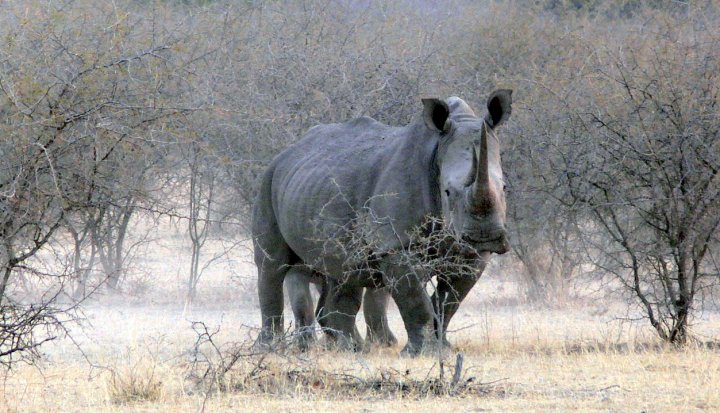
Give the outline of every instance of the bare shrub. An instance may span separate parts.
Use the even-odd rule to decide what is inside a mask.
[[[106,388],[111,401],[116,404],[128,404],[140,402],[152,402],[160,400],[164,393],[164,385],[163,380],[167,380],[169,373],[168,368],[159,356],[159,348],[162,343],[162,339],[155,342],[147,342],[137,346],[129,347],[114,366],[108,366],[109,376],[106,380]]]
[[[8,369],[21,362],[31,364],[35,363],[41,356],[39,349],[43,344],[65,336],[67,332],[65,324],[74,320],[77,315],[76,308],[59,307],[52,304],[55,297],[52,297],[41,303],[25,305],[12,302],[6,303],[0,306],[0,365]]]
[[[525,266],[524,276],[528,298],[555,303],[581,280],[599,281],[621,293],[624,300],[638,307],[662,337],[683,342],[683,323],[691,309],[700,309],[701,301],[689,302],[717,286],[717,266],[711,259],[716,244],[714,206],[717,201],[715,113],[716,32],[717,8],[709,3],[702,5],[618,1],[601,3],[554,2],[545,19],[537,19],[538,5],[512,9],[507,15],[499,15],[478,31],[484,42],[478,42],[480,52],[492,60],[501,76],[518,83],[516,109],[508,128],[508,140],[503,157],[508,184],[508,207],[515,254]],[[494,36],[506,26],[519,23],[521,31],[505,36]]]
[[[312,395],[332,395],[333,399],[340,395],[345,398],[406,397],[461,397],[488,393],[494,391],[495,383],[480,383],[473,376],[468,377],[463,368],[463,355],[458,353],[453,369],[452,378],[443,377],[442,370],[437,370],[433,367],[418,378],[408,370],[402,371],[386,368],[369,371],[360,374],[356,372],[322,368],[320,360],[321,354],[304,353],[300,356],[293,350],[288,337],[278,342],[271,352],[254,350],[252,341],[236,342],[220,345],[215,339],[220,329],[210,330],[203,323],[196,322],[192,325],[197,335],[197,340],[191,352],[192,357],[188,369],[187,377],[193,387],[209,396],[216,391],[285,396]]]
[[[354,210],[355,218],[343,224],[335,222],[321,211],[318,219],[314,221],[312,233],[323,249],[323,253],[318,255],[318,261],[306,263],[312,270],[321,272],[326,267],[323,260],[341,260],[342,274],[330,274],[339,285],[357,277],[368,278],[379,288],[385,287],[396,288],[396,284],[385,285],[387,281],[378,265],[382,257],[378,254],[392,254],[394,264],[408,271],[402,277],[409,277],[423,284],[431,284],[435,291],[431,298],[435,316],[433,321],[436,341],[425,350],[434,351],[442,368],[447,352],[445,346],[448,323],[465,296],[452,288],[447,292],[441,292],[440,284],[451,285],[449,280],[455,277],[472,280],[478,280],[490,257],[490,252],[479,252],[440,218],[428,217],[408,233],[399,233],[393,226],[392,220],[388,217],[378,215],[369,205],[378,199],[371,198],[360,211]],[[385,245],[388,228],[398,239],[407,239],[407,246],[388,251]],[[322,318],[328,315],[326,310],[320,306],[318,320],[322,326]],[[341,191],[334,202],[348,202]],[[337,339],[336,332],[323,328],[332,338]],[[395,279],[396,283],[403,280]]]

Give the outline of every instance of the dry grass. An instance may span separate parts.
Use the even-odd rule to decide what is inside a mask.
[[[211,268],[202,286],[200,305],[189,312],[180,303],[186,245],[174,237],[163,237],[167,243],[143,255],[142,267],[147,269],[155,287],[148,296],[120,298],[99,296],[85,309],[86,323],[74,329],[73,336],[83,350],[82,355],[70,340],[60,340],[43,348],[47,356],[39,368],[22,366],[9,373],[0,388],[0,412],[157,412],[294,411],[391,412],[572,411],[635,412],[648,411],[720,411],[720,350],[697,346],[681,349],[659,347],[646,323],[618,323],[612,317],[624,314],[625,307],[599,297],[560,304],[552,310],[523,306],[517,286],[494,267],[504,258],[496,259],[452,320],[450,338],[465,355],[462,387],[448,388],[454,358],[447,361],[446,382],[438,382],[438,362],[433,357],[399,358],[400,347],[375,350],[366,354],[340,353],[316,349],[307,354],[290,352],[284,356],[242,358],[221,380],[199,381],[192,376],[193,346],[198,337],[192,322],[201,320],[210,330],[219,329],[212,339],[225,351],[252,339],[260,315],[251,291],[255,268],[241,255]],[[720,314],[706,313],[696,325],[695,333],[706,341],[720,338]],[[396,308],[390,311],[390,322],[402,345],[405,341],[404,330]],[[247,285],[229,285],[228,268]]]
[[[93,324],[80,339],[92,366],[65,342],[48,349],[48,361],[38,369],[23,366],[9,374],[4,384],[4,410],[22,412],[73,411],[149,412],[158,411],[341,411],[354,412],[379,411],[589,411],[717,411],[720,407],[720,351],[697,346],[684,349],[635,346],[641,343],[654,343],[651,334],[641,326],[625,326],[583,313],[582,309],[543,311],[520,307],[496,308],[473,302],[460,310],[455,327],[460,329],[451,335],[466,356],[463,382],[469,384],[450,396],[447,387],[432,386],[438,377],[437,360],[431,357],[405,359],[398,356],[399,348],[377,350],[367,354],[338,353],[316,349],[307,354],[289,353],[285,356],[249,357],[236,364],[224,380],[212,387],[212,393],[189,378],[191,351],[195,338],[189,317],[183,317],[180,308],[143,306],[129,307],[93,307],[87,313]],[[221,328],[214,338],[220,346],[246,339],[249,329],[257,315],[255,308],[226,310],[196,310],[192,318]],[[717,336],[720,326],[719,318],[710,318],[703,323],[705,334]],[[395,311],[391,321],[396,332],[403,331]],[[452,359],[445,368],[452,369]]]
[[[162,363],[159,359],[157,350],[152,350],[152,343],[147,342],[140,345],[130,347],[124,354],[107,367],[109,373],[105,380],[107,394],[110,401],[116,404],[127,404],[137,402],[156,402],[160,400],[164,391],[163,381],[169,374],[166,363]]]

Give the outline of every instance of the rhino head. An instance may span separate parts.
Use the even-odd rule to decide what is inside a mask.
[[[457,238],[469,243],[479,252],[488,251],[504,255],[510,248],[505,224],[506,218],[505,188],[500,156],[500,146],[495,130],[507,120],[511,112],[512,90],[497,90],[491,94],[487,102],[487,115],[479,119],[466,103],[457,97],[449,98],[447,102],[437,99],[423,99],[424,109],[423,116],[427,127],[440,134],[436,160],[439,171],[439,183],[443,217]]]

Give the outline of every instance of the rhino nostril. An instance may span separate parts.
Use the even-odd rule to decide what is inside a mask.
[[[510,245],[507,239],[508,238],[504,238],[501,243],[500,247],[497,252],[499,254],[504,254],[510,251]]]

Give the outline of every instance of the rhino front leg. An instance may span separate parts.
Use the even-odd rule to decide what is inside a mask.
[[[490,258],[490,252],[483,252],[480,257],[476,262],[477,269],[474,275],[467,275],[460,277],[447,277],[439,276],[436,290],[431,298],[434,309],[434,328],[436,336],[442,343],[446,347],[453,348],[447,339],[447,329],[450,321],[458,309],[461,302],[466,298],[468,294],[482,274]]]
[[[385,268],[386,285],[390,287],[390,292],[401,314],[408,336],[408,342],[401,352],[402,355],[416,356],[422,352],[427,344],[432,327],[433,309],[430,299],[424,288],[424,282],[414,273],[405,266],[391,266]]]
[[[388,287],[374,289],[366,287],[363,299],[363,312],[367,327],[367,333],[366,338],[368,342],[382,346],[390,347],[397,344],[397,340],[390,329],[387,318],[387,307],[389,302],[390,294]]]
[[[363,288],[339,282],[329,276],[325,281],[318,309],[318,320],[328,336],[335,341],[338,348],[359,351],[363,350],[364,346],[363,340],[356,327],[355,320],[361,305]]]
[[[432,295],[431,299],[434,310],[434,329],[436,337],[440,340],[445,347],[452,348],[452,346],[447,339],[447,329],[450,321],[458,309],[460,304],[468,294],[477,281],[478,277],[462,277],[447,279],[439,277],[436,290]]]
[[[315,317],[312,296],[310,290],[310,284],[312,280],[312,272],[308,269],[300,267],[293,267],[288,272],[285,278],[285,285],[287,289],[289,298],[295,321],[295,326],[298,337],[298,344],[302,350],[306,350],[315,339],[314,327]]]

